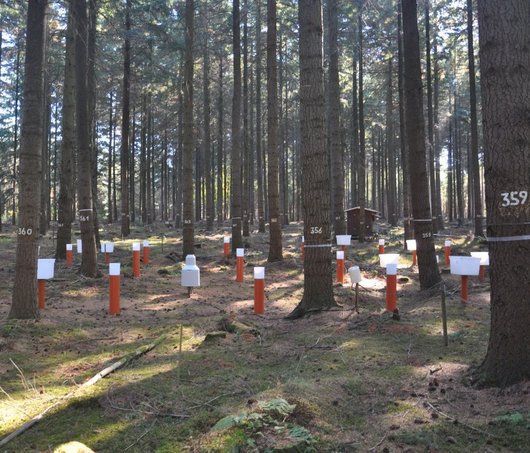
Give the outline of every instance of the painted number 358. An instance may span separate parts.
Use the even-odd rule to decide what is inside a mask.
[[[519,191],[503,192],[500,194],[502,198],[502,202],[501,206],[504,207],[512,206],[516,206],[525,204],[528,198],[528,191],[524,190],[523,191]]]

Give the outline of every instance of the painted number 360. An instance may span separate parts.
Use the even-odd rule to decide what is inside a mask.
[[[503,192],[500,194],[502,198],[502,202],[501,206],[504,207],[512,206],[516,206],[525,204],[528,198],[528,191],[524,190],[523,191],[519,191]]]

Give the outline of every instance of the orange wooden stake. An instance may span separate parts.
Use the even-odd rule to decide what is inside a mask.
[[[483,265],[480,266],[479,275],[479,280],[480,282],[484,282],[485,276],[485,266]]]
[[[462,275],[461,278],[461,301],[464,305],[467,302],[468,298],[468,276]]]
[[[71,268],[73,264],[73,251],[71,250],[67,250],[66,253],[66,264],[68,268]]]
[[[451,248],[450,246],[451,242],[447,240],[446,239],[444,246],[444,251],[445,265],[448,266],[449,266],[450,262],[450,254]]]
[[[109,313],[112,315],[116,315],[120,314],[120,275],[109,275]]]
[[[386,289],[386,309],[391,312],[394,312],[397,308],[397,264],[387,264]]]
[[[243,282],[244,278],[244,249],[242,248],[237,248],[236,251],[237,262],[236,263],[236,281],[239,282]]]
[[[42,279],[38,279],[38,308],[41,309],[45,309],[45,292],[46,280]]]
[[[230,254],[230,238],[228,237],[224,237],[223,241],[224,241],[223,247],[224,246],[223,250],[223,254],[226,259]]]
[[[343,284],[344,278],[344,251],[337,251],[336,273],[337,277],[337,282]]]
[[[413,250],[412,253],[412,264],[414,267],[417,263],[417,255],[416,250]]]
[[[133,277],[135,278],[139,278],[141,274],[140,271],[140,254],[139,250],[134,250],[133,253]]]
[[[144,265],[148,265],[149,264],[150,252],[150,247],[148,247],[144,246],[143,251],[143,261]]]
[[[254,270],[254,312],[257,314],[264,314],[264,303],[265,299],[264,284],[264,279],[265,271],[263,267],[255,267]]]
[[[385,252],[385,246],[383,245],[379,245],[378,248],[378,253],[380,254],[384,254]]]
[[[108,265],[110,261],[110,254],[107,252],[105,252],[105,264]]]

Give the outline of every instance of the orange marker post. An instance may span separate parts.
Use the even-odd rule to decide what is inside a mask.
[[[66,244],[66,262],[67,268],[71,268],[73,264],[73,244]]]
[[[468,299],[468,276],[466,275],[462,275],[461,278],[461,300],[462,304],[466,303]]]
[[[386,274],[387,276],[386,281],[387,285],[386,292],[386,309],[391,312],[395,312],[397,308],[397,264],[393,264],[389,263],[386,267]]]
[[[237,260],[236,267],[236,281],[239,282],[243,282],[244,278],[244,248],[237,248],[236,251],[236,256]]]
[[[148,240],[144,240],[143,243],[143,262],[146,267],[149,263],[150,253],[150,244]]]
[[[133,257],[133,277],[135,278],[139,278],[140,276],[140,243],[135,241],[132,245]]]
[[[264,314],[264,304],[265,296],[264,287],[265,267],[254,267],[254,312],[257,314]]]
[[[45,309],[45,292],[46,280],[44,279],[39,279],[38,282],[38,308],[41,309]]]
[[[417,263],[417,254],[416,250],[412,250],[412,264],[414,267]]]
[[[385,253],[385,239],[379,239],[378,246],[378,254],[380,254],[380,255]]]
[[[343,284],[344,278],[344,251],[337,251],[336,256],[337,263],[336,264],[336,268],[337,282],[341,284]]]
[[[224,236],[223,241],[223,254],[225,259],[228,259],[228,257],[230,254],[230,237],[228,236]]]
[[[485,266],[483,265],[480,266],[479,275],[479,280],[480,282],[484,282],[485,278]]]
[[[54,278],[54,267],[55,259],[38,259],[37,264],[38,295],[38,309],[45,309],[45,292],[46,280]]]
[[[444,251],[445,265],[448,266],[449,266],[450,262],[451,242],[450,240],[445,240],[444,245]]]
[[[120,315],[120,263],[110,263],[109,266],[109,315]]]

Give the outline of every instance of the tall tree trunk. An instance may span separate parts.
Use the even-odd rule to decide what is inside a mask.
[[[246,237],[250,236],[249,225],[249,205],[250,175],[248,163],[250,154],[249,145],[249,121],[248,117],[249,103],[249,90],[248,79],[249,75],[248,68],[248,0],[244,0],[243,5],[243,93],[243,141],[242,164],[242,218],[243,236]]]
[[[359,50],[358,57],[359,71],[358,75],[359,83],[359,90],[358,94],[359,106],[359,150],[358,173],[358,198],[360,210],[359,211],[359,231],[358,239],[361,244],[365,239],[365,218],[366,196],[366,160],[365,137],[364,110],[364,84],[363,61],[363,43],[362,16],[363,0],[358,0],[358,42]]]
[[[242,240],[241,197],[241,130],[241,60],[240,37],[240,4],[239,0],[233,0],[233,13],[232,17],[233,41],[233,83],[232,124],[231,182],[231,205],[232,229],[232,251],[234,255],[237,248],[242,248],[243,244]]]
[[[73,177],[74,171],[74,162],[73,158],[75,150],[75,93],[74,46],[74,21],[72,9],[72,2],[69,3],[68,22],[66,36],[66,43],[64,77],[63,92],[62,115],[61,167],[60,176],[60,186],[58,204],[58,222],[56,252],[56,258],[61,259],[65,259],[66,255],[66,245],[72,242],[71,227],[74,218],[73,209],[73,205],[74,181]]]
[[[75,41],[76,85],[76,132],[78,157],[77,161],[78,195],[78,206],[82,245],[82,258],[80,273],[87,277],[96,277],[98,273],[95,234],[94,230],[92,193],[91,158],[89,144],[89,134],[87,94],[87,13],[85,0],[76,0],[74,8],[76,29]]]
[[[392,57],[388,59],[388,80],[386,102],[386,144],[388,163],[388,218],[391,226],[396,226],[398,218],[397,208],[396,167],[394,134],[393,101],[393,86],[392,82],[393,68],[393,59]]]
[[[262,68],[262,52],[261,29],[261,1],[257,0],[256,36],[256,168],[257,190],[258,224],[258,231],[262,233],[265,232],[264,194],[263,181],[263,168],[262,145],[262,117],[261,90],[262,84],[261,80]]]
[[[278,99],[277,66],[276,60],[277,50],[276,17],[276,0],[267,0],[267,94],[268,116],[267,120],[268,138],[267,146],[268,164],[268,186],[270,243],[269,247],[268,262],[282,260],[282,237],[279,206],[279,160],[278,137]]]
[[[416,0],[402,0],[403,16],[405,87],[405,95],[406,135],[408,143],[412,209],[414,220],[414,232],[417,243],[417,251],[420,283],[421,289],[429,289],[441,281],[438,269],[434,245],[433,228],[428,189],[428,178],[426,164],[425,141],[421,74]]]
[[[185,17],[185,41],[184,64],[184,82],[183,125],[184,129],[183,134],[183,237],[183,247],[182,256],[183,260],[188,254],[194,254],[194,230],[193,207],[193,156],[194,150],[193,127],[193,52],[194,26],[194,0],[186,0]]]
[[[21,131],[19,198],[18,203],[19,207],[15,272],[12,301],[8,318],[23,319],[34,319],[38,317],[37,298],[37,278],[38,240],[39,214],[41,157],[43,130],[43,77],[44,53],[46,0],[29,0],[28,5],[27,22],[25,68],[23,108]]]
[[[114,220],[113,215],[114,210],[113,205],[112,191],[113,181],[114,154],[113,147],[115,142],[114,137],[114,127],[113,104],[113,92],[111,91],[109,95],[109,121],[108,125],[109,135],[108,151],[107,168],[107,204],[108,206],[107,221],[110,225]]]
[[[18,145],[19,139],[18,135],[19,123],[20,82],[21,78],[21,72],[20,68],[21,64],[21,52],[22,44],[20,39],[16,39],[17,53],[15,67],[15,102],[14,117],[13,150],[13,160],[12,183],[12,217],[11,215],[12,225],[16,225],[17,201],[16,195],[17,181],[17,170],[18,166],[17,162],[18,152]]]
[[[326,125],[325,117],[322,44],[322,0],[299,0],[299,19],[300,29],[299,38],[300,60],[300,108],[302,163],[302,196],[305,244],[304,279],[304,293],[301,301],[289,316],[291,318],[301,317],[310,312],[324,310],[336,306],[333,293],[331,262],[331,214],[329,194],[330,183],[329,178],[328,158],[326,150],[325,129]]]
[[[528,120],[528,107],[530,103],[530,54],[527,49],[530,39],[530,3],[526,0],[512,0],[501,2],[482,0],[478,4],[482,106],[484,130],[487,226],[487,235],[489,243],[491,286],[491,328],[486,357],[480,368],[485,383],[506,386],[530,378],[530,339],[528,326],[530,322],[530,280],[527,275],[530,252],[530,203],[528,191],[530,160],[530,128]]]
[[[125,9],[125,34],[123,52],[124,59],[123,64],[122,114],[121,136],[120,157],[120,178],[121,200],[121,233],[123,237],[129,236],[130,232],[129,186],[129,146],[130,124],[130,89],[131,67],[130,35],[131,27],[130,11],[131,7],[131,0],[126,0]]]
[[[431,60],[431,41],[430,36],[431,30],[430,21],[429,2],[425,1],[425,40],[426,62],[427,96],[427,113],[428,121],[427,136],[429,180],[431,211],[433,218],[433,233],[437,233],[438,224],[435,213],[437,212],[437,193],[440,189],[436,186],[435,167],[434,130],[433,101],[432,79]]]
[[[223,167],[223,156],[224,152],[223,147],[224,141],[223,110],[224,112],[223,89],[223,59],[221,54],[219,61],[219,84],[218,89],[219,95],[217,105],[218,122],[217,127],[217,207],[217,224],[219,227],[223,225],[224,219],[224,200]]]
[[[337,0],[328,0],[329,39],[329,130],[329,139],[331,159],[333,196],[333,209],[334,217],[333,222],[335,235],[342,235],[346,233],[346,227],[344,205],[344,182],[343,159],[343,150],[341,142],[340,117],[340,94],[339,71],[338,25],[338,4]]]
[[[408,141],[406,135],[406,128],[404,86],[403,49],[403,37],[402,28],[403,22],[402,15],[401,0],[398,0],[398,15],[397,19],[398,27],[398,83],[399,105],[400,140],[403,189],[403,205],[404,227],[404,239],[411,239],[414,235],[413,226],[411,220],[410,181],[408,150]]]
[[[360,149],[359,148],[359,128],[358,111],[359,113],[358,96],[357,69],[357,58],[356,44],[354,44],[352,51],[352,108],[351,119],[352,123],[351,132],[351,151],[350,160],[351,164],[350,177],[350,188],[351,194],[350,207],[358,206],[358,165]],[[355,32],[352,32],[352,42],[355,42]]]
[[[482,210],[482,199],[480,179],[478,140],[477,109],[475,70],[473,35],[473,11],[472,0],[467,0],[467,34],[468,56],[469,85],[470,95],[470,112],[471,146],[470,153],[472,168],[473,206],[474,204],[474,235],[479,236],[484,236]]]
[[[211,118],[210,95],[210,83],[209,76],[210,68],[209,59],[208,38],[206,33],[205,36],[203,62],[203,98],[204,106],[203,110],[204,120],[204,147],[205,169],[206,208],[206,231],[213,231],[214,210],[213,175],[210,126]]]
[[[432,215],[436,217],[437,223],[437,231],[443,229],[444,225],[442,211],[442,201],[441,178],[440,158],[441,150],[440,130],[439,111],[439,96],[440,80],[439,71],[440,73],[438,53],[436,41],[434,40],[433,56],[434,58],[434,71],[433,90],[434,100],[433,113],[435,130],[434,131],[434,144],[435,166],[435,177],[437,190],[436,193],[436,202],[435,206],[436,210]]]

